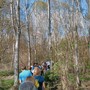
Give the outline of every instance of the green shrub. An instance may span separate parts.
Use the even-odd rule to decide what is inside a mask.
[[[90,77],[88,77],[85,75],[80,75],[80,80],[83,81],[90,81]]]
[[[9,90],[10,87],[11,89],[12,85],[13,87],[14,81],[13,79],[10,79],[6,80],[1,80],[1,88],[3,88],[3,90]]]
[[[53,71],[54,72],[50,71],[47,71],[44,77],[45,77],[46,87],[51,90],[53,87],[53,90],[56,88],[58,83],[59,83],[60,79],[58,74]]]
[[[69,82],[74,83],[75,83],[75,78],[76,80],[75,74],[71,73],[68,73],[68,78]]]
[[[48,82],[53,82],[57,81],[59,77],[56,73],[49,71],[47,71],[44,77],[45,77],[45,81]]]
[[[6,90],[4,88],[0,86],[0,90]]]
[[[89,64],[85,67],[88,69],[90,69],[90,64]]]

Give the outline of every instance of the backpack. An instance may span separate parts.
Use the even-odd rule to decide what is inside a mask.
[[[35,86],[38,90],[42,90],[42,82],[40,82],[37,80],[35,80]]]

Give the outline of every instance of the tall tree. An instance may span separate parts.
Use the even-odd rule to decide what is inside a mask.
[[[50,56],[51,52],[51,34],[52,36],[51,29],[51,2],[52,1],[48,0],[48,24],[49,22],[48,31],[49,29],[48,36],[48,41],[49,53],[49,59],[51,59],[51,54]],[[52,63],[51,65],[51,71],[52,69]]]
[[[90,0],[87,0],[88,4],[88,19],[90,19]]]
[[[14,3],[13,0],[10,0],[10,19],[13,32],[14,30],[14,22],[13,11],[13,7]],[[13,50],[12,59],[11,66],[13,66],[14,56],[14,42],[13,44],[13,48],[12,46]],[[14,40],[14,34],[12,39]]]
[[[16,0],[16,19],[17,23],[16,21],[17,25],[16,27],[18,28],[15,30],[15,45],[14,58],[14,89],[17,90],[18,90],[19,81],[18,83],[19,77],[19,54],[20,40],[20,36],[21,32],[20,25],[20,0]]]
[[[31,45],[30,40],[30,16],[28,16],[28,12],[29,14],[27,6],[28,8],[27,4],[28,6],[28,4],[27,0],[25,0],[25,5],[26,3],[25,7],[26,5],[25,9],[26,21],[26,29],[28,33],[28,67],[32,66],[31,65],[31,48],[30,43]]]
[[[77,25],[74,31],[73,32],[74,40],[75,48],[74,57],[75,63],[74,61],[75,65],[75,69],[76,77],[76,83],[78,89],[80,85],[79,72],[79,65],[78,67],[79,63],[79,59],[78,46],[78,38]]]
[[[86,0],[88,1],[88,17],[90,23],[90,0]],[[90,26],[88,30],[89,36],[88,44],[89,50],[89,56],[90,54]],[[90,55],[89,58],[90,60]]]

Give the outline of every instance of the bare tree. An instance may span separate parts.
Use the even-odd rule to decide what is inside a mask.
[[[32,66],[31,65],[31,52],[30,39],[30,16],[28,16],[29,11],[28,13],[27,3],[28,4],[27,0],[25,0],[26,5],[25,9],[26,21],[26,27],[28,34],[28,67]]]
[[[90,0],[86,0],[88,1],[88,17],[90,23]],[[88,30],[89,36],[88,44],[89,50],[89,56],[90,54],[90,26]],[[90,55],[89,58],[90,60]]]
[[[87,0],[88,4],[88,19],[90,19],[90,0]]]
[[[19,81],[18,83],[19,77],[19,54],[20,40],[20,36],[21,32],[20,25],[20,0],[16,0],[16,17],[17,23],[16,21],[17,25],[16,27],[18,28],[15,30],[15,44],[14,57],[14,86],[15,88],[13,89],[17,90],[18,90]]]
[[[78,87],[79,89],[80,84],[79,73],[79,59],[78,46],[78,36],[77,32],[78,34],[77,29],[77,25],[74,32],[73,30],[74,39],[75,49],[74,55],[75,65],[76,80],[77,89]]]
[[[48,20],[49,24],[48,29],[49,29],[48,36],[48,41],[49,53],[49,59],[52,60],[52,59],[51,56],[52,58],[51,53],[51,34],[52,36],[51,29],[51,6],[50,2],[52,1],[48,0]],[[52,69],[52,63],[51,65],[51,71]]]
[[[13,10],[13,4],[14,6],[13,0],[10,0],[10,20],[11,18],[10,22],[11,20],[12,31],[14,31],[14,23]],[[13,46],[12,49],[13,47],[13,52],[12,57],[11,68],[13,66],[14,56],[14,44],[13,42]],[[12,39],[14,40],[14,34]]]

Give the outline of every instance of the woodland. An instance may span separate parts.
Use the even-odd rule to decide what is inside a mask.
[[[40,64],[46,61],[49,61],[54,62],[52,63],[50,71],[45,74],[46,86],[46,90],[90,90],[90,0],[38,0],[0,0],[0,90],[18,90],[18,77],[19,73],[22,66],[27,66],[27,68],[31,66],[33,62],[39,63]],[[80,5],[85,5],[83,6]],[[84,7],[85,9],[82,8]]]

